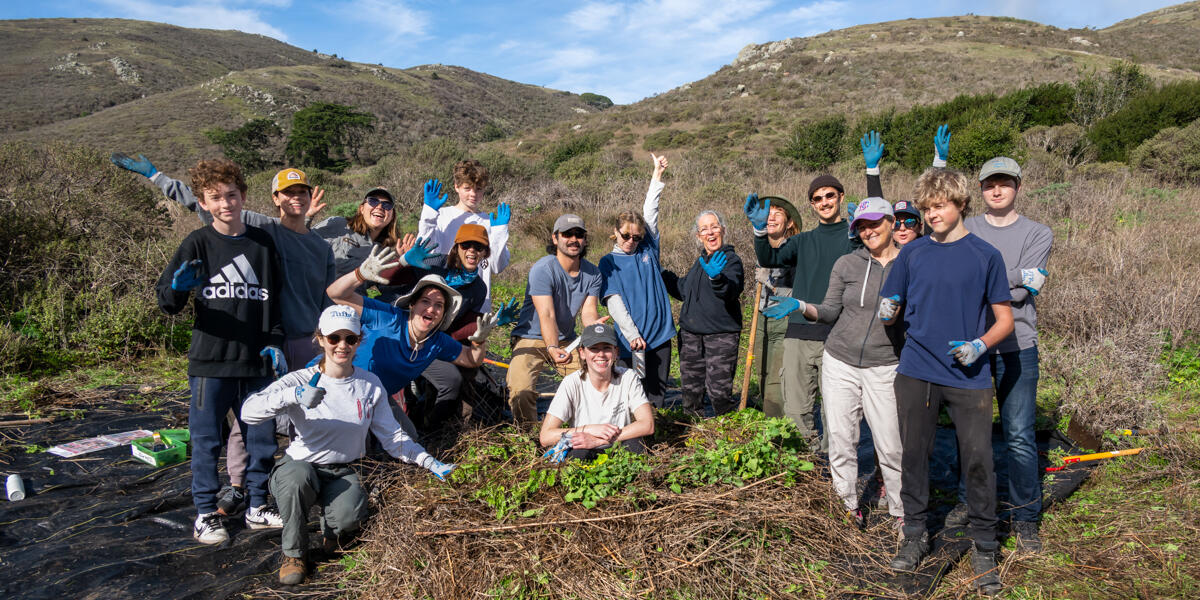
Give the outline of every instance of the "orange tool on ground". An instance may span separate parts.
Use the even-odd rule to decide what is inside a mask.
[[[1130,449],[1071,456],[1063,457],[1061,466],[1053,467],[1046,467],[1047,472],[1063,470],[1067,465],[1083,462],[1126,456],[1135,455],[1141,452],[1145,448]]]

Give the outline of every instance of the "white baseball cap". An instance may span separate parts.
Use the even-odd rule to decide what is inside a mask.
[[[321,335],[325,336],[341,330],[347,330],[357,335],[361,333],[360,318],[353,308],[349,306],[335,304],[325,308],[319,319],[318,329]]]

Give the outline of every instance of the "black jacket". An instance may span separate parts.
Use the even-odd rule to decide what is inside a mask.
[[[258,353],[268,345],[282,346],[284,336],[279,306],[281,268],[273,240],[265,231],[248,225],[244,234],[237,237],[224,236],[207,226],[188,234],[157,283],[157,294],[160,308],[168,314],[175,314],[183,309],[192,296],[195,316],[189,353],[188,376],[217,377],[267,377],[273,374],[271,367]],[[184,263],[193,259],[203,260],[200,271],[203,284],[189,292],[178,292],[170,286],[175,272]]]
[[[725,252],[727,264],[717,277],[710,279],[701,266],[698,259],[682,279],[670,271],[663,270],[663,279],[669,294],[683,303],[680,312],[680,328],[691,333],[702,335],[706,334],[740,332],[742,328],[742,309],[740,297],[744,287],[744,273],[742,261],[729,243],[719,249]],[[709,256],[703,255],[706,262]]]

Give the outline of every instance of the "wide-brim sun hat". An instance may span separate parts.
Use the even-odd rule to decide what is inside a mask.
[[[801,215],[798,209],[787,199],[780,196],[759,196],[759,207],[763,203],[769,201],[769,206],[781,208],[787,215],[795,225],[797,232],[803,228]]]
[[[456,317],[462,305],[462,297],[460,293],[449,285],[440,275],[430,274],[421,278],[408,293],[398,298],[395,302],[395,306],[402,309],[409,310],[412,302],[419,298],[424,289],[430,287],[435,287],[443,291],[447,300],[447,305],[438,329],[443,331],[447,329]]]

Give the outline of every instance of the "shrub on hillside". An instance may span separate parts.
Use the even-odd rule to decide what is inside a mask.
[[[605,96],[593,93],[584,93],[580,95],[580,99],[585,103],[601,110],[612,107],[614,104],[612,100]]]
[[[811,169],[822,169],[838,161],[841,156],[843,143],[847,129],[847,123],[845,117],[839,115],[814,122],[801,122],[794,126],[784,144],[777,152],[780,156],[790,159],[800,166]]]
[[[665,129],[650,134],[645,137],[642,147],[646,150],[653,151],[665,149],[686,147],[692,145],[695,140],[693,134],[683,131],[675,129]]]
[[[603,148],[612,137],[612,133],[607,131],[598,131],[586,133],[572,134],[566,138],[550,147],[546,154],[545,163],[545,169],[549,172],[553,173],[559,165],[577,156],[596,152]]]
[[[366,135],[374,129],[375,116],[344,105],[321,102],[311,105],[294,113],[291,130],[285,152],[287,160],[296,166],[321,168],[336,172],[340,172],[350,165],[350,158],[358,160],[358,153]]]
[[[1157,90],[1145,93],[1129,101],[1124,108],[1095,123],[1089,132],[1089,139],[1096,145],[1099,161],[1127,161],[1132,150],[1162,130],[1171,127],[1180,127],[1200,118],[1200,81],[1168,83]]]
[[[91,149],[61,143],[42,145],[11,143],[0,146],[0,208],[0,338],[0,371],[12,372],[61,367],[109,358],[130,356],[150,346],[186,344],[187,319],[163,317],[159,313],[153,289],[175,245],[164,238],[170,224],[153,188],[110,164],[105,155]]]
[[[1089,72],[1075,84],[1075,99],[1069,116],[1075,123],[1086,128],[1123,108],[1132,98],[1150,90],[1152,83],[1149,77],[1134,63],[1120,61],[1113,64],[1106,73],[1100,74],[1094,71]]]
[[[970,174],[976,172],[988,160],[997,156],[1008,156],[1021,162],[1025,156],[1020,144],[1021,136],[1019,129],[1013,122],[1006,120],[980,119],[970,123],[963,129],[953,135],[949,164]]]
[[[246,173],[261,171],[277,163],[276,157],[263,154],[283,132],[273,120],[264,118],[255,118],[234,129],[212,128],[204,131],[204,135],[213,143],[219,146],[226,157],[238,164]]]
[[[1192,184],[1200,182],[1200,118],[1183,127],[1172,127],[1164,129],[1132,151],[1130,155],[1130,165],[1154,172],[1165,180],[1185,184]]]

